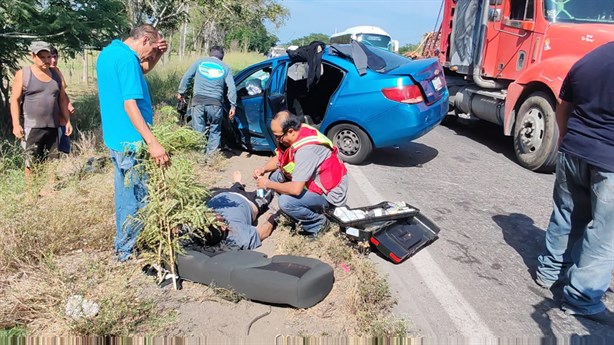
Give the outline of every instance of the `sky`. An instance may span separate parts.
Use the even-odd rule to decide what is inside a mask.
[[[280,40],[280,43],[285,43],[297,38],[303,37],[311,33],[320,33],[331,35],[353,26],[365,25],[378,26],[388,33],[392,38],[398,40],[401,46],[420,42],[424,33],[437,28],[435,23],[443,0],[304,0],[280,0],[281,4],[289,9],[290,15],[282,27],[270,29]]]

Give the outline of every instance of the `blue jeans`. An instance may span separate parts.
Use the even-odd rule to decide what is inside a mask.
[[[110,150],[110,154],[114,167],[115,208],[116,224],[116,235],[114,245],[115,253],[119,261],[125,261],[130,257],[137,238],[143,227],[141,222],[136,219],[137,212],[145,205],[145,201],[147,194],[146,177],[140,172],[133,169],[138,162],[133,153],[128,153]]]
[[[550,286],[559,280],[569,280],[564,289],[563,308],[570,313],[581,314],[596,314],[606,309],[601,299],[610,285],[614,263],[614,172],[607,171],[589,164],[582,159],[565,153],[559,153],[553,197],[554,207],[546,234],[546,246],[547,254],[540,256],[537,276],[545,285]]]
[[[210,156],[214,154],[219,149],[221,141],[222,122],[223,110],[221,106],[197,104],[193,106],[191,111],[192,117],[192,126],[194,130],[204,134],[207,124],[209,127],[207,142],[206,154]]]
[[[66,126],[60,126],[59,129],[60,129],[59,136],[59,141],[58,150],[61,152],[68,154],[70,153],[71,145],[71,141],[70,137],[66,135]]]
[[[278,200],[279,209],[294,220],[301,223],[303,229],[306,233],[315,234],[321,230],[326,224],[326,217],[324,213],[329,204],[324,195],[319,195],[305,189],[299,196],[285,195],[279,195]],[[286,177],[278,170],[271,175],[270,179],[275,182],[284,182]]]

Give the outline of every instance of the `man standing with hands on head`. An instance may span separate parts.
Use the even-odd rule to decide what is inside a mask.
[[[121,262],[130,258],[138,235],[143,227],[136,222],[126,221],[143,207],[147,191],[146,182],[141,174],[132,170],[138,163],[135,151],[138,144],[144,142],[148,147],[151,158],[162,168],[170,163],[170,157],[154,136],[149,127],[153,122],[153,110],[147,83],[143,74],[152,70],[167,49],[167,43],[152,25],[141,25],[132,30],[125,41],[115,40],[103,49],[97,60],[97,70],[99,97],[101,112],[104,143],[109,149],[115,172],[115,194],[116,236],[114,246],[117,261]]]
[[[294,220],[301,223],[305,235],[313,237],[328,227],[328,221],[323,212],[331,205],[336,206],[343,206],[347,199],[348,180],[346,167],[337,154],[337,149],[327,137],[314,128],[301,123],[299,118],[287,111],[281,111],[276,114],[271,122],[271,130],[279,145],[276,151],[276,156],[271,158],[263,167],[255,169],[253,177],[257,179],[258,188],[270,189],[280,194],[278,201],[279,208]],[[263,176],[266,172],[273,172],[270,179]]]

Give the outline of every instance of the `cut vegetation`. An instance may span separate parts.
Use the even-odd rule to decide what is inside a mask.
[[[231,327],[234,333],[226,333],[223,327],[210,321],[214,319],[244,320],[248,323],[270,307],[245,300],[229,291],[186,282],[180,291],[157,287],[156,279],[141,272],[145,260],[131,260],[123,264],[115,264],[112,259],[113,240],[115,233],[113,199],[113,170],[99,132],[99,115],[95,91],[77,92],[72,85],[70,91],[78,112],[76,122],[79,130],[71,155],[37,168],[37,176],[30,187],[26,187],[20,150],[17,145],[4,140],[0,145],[0,241],[4,244],[0,248],[0,327],[5,335],[192,335],[245,336],[246,330]],[[406,335],[408,327],[405,321],[388,316],[394,302],[386,281],[359,247],[347,242],[334,226],[316,242],[308,242],[283,224],[268,241],[274,241],[277,253],[315,257],[334,266],[336,280],[332,293],[316,307],[303,310],[273,307],[283,318],[284,334],[296,336]],[[225,160],[220,156],[217,165],[207,166],[197,164],[200,153],[181,152],[193,144],[193,138],[172,124],[157,128],[168,135],[167,147],[174,145],[173,169],[166,172],[166,176],[152,176],[159,181],[174,181],[164,187],[189,196],[191,202],[206,195],[207,187],[226,186],[229,174],[224,169]],[[158,123],[174,118],[174,96],[181,74],[174,68],[162,68],[149,78]],[[158,262],[157,250],[163,242],[156,227],[147,228],[142,242],[154,251],[140,257]],[[160,198],[152,201],[143,218],[148,222],[160,222],[171,204]],[[182,215],[201,225],[208,222],[206,215],[198,221],[192,209]],[[246,66],[252,62],[236,63],[240,58],[229,55],[230,64]],[[76,308],[66,306],[69,300],[81,301]],[[97,311],[93,316],[85,306],[95,306]],[[206,187],[185,190],[192,183]]]

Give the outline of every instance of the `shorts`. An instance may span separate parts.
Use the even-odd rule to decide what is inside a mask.
[[[70,153],[71,145],[71,140],[69,136],[65,135],[66,131],[66,126],[60,126],[59,129],[59,139],[58,150],[63,153],[68,154]]]
[[[25,136],[21,143],[25,151],[25,164],[27,168],[31,167],[33,163],[39,163],[49,158],[56,159],[59,157],[58,148],[58,136],[59,132],[57,128],[46,127],[48,128],[25,128]]]

